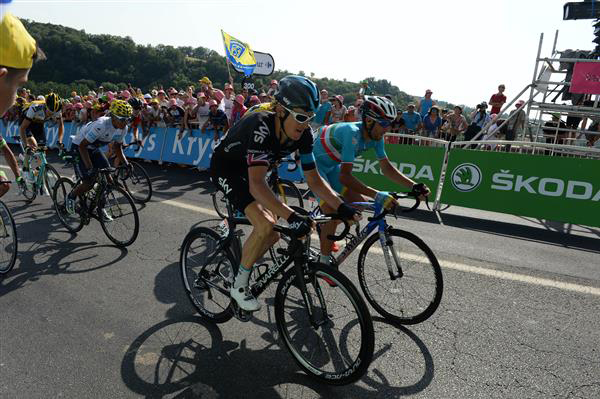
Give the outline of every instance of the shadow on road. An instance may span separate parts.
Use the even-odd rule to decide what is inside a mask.
[[[492,234],[542,243],[592,252],[600,254],[600,229],[595,229],[591,227],[551,221],[522,217],[524,222],[535,224],[539,227],[473,217],[443,213],[442,217],[443,223],[447,226]],[[411,213],[408,218],[435,224],[439,223],[433,212],[422,210],[418,210]],[[573,234],[579,232],[598,237],[596,238]]]
[[[180,398],[229,398],[233,397],[268,398],[295,397],[307,390],[323,398],[347,398],[375,396],[388,398],[415,394],[426,388],[433,379],[434,369],[432,357],[424,343],[408,329],[399,327],[422,354],[425,365],[425,373],[417,382],[409,386],[393,387],[389,383],[385,373],[396,373],[395,369],[391,368],[384,371],[374,368],[357,384],[339,387],[323,385],[313,380],[299,370],[288,352],[277,344],[268,343],[263,349],[249,349],[245,338],[240,343],[223,339],[223,334],[219,326],[203,321],[200,317],[188,315],[165,320],[151,327],[136,338],[127,349],[121,365],[121,378],[131,391],[149,398],[161,398],[166,396]],[[387,343],[376,354],[377,358],[384,353]]]

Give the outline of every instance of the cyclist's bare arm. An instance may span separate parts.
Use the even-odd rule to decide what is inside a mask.
[[[115,162],[117,165],[122,164],[126,165],[127,163],[126,157],[123,152],[123,148],[122,143],[113,142],[113,150],[116,155],[118,162]]]
[[[15,176],[15,178],[19,178],[20,174],[16,158],[8,145],[5,145],[2,149],[3,154],[6,161],[13,172]]]
[[[304,171],[305,178],[310,189],[316,196],[320,198],[326,203],[330,205],[333,209],[337,209],[342,203],[338,195],[323,179],[319,174],[316,168],[315,169]]]
[[[350,190],[357,193],[364,195],[370,198],[375,198],[378,191],[366,185],[353,176],[352,173],[353,163],[342,163],[340,170],[340,181],[342,185],[346,187]]]
[[[27,140],[25,133],[27,129],[30,125],[31,121],[27,119],[24,119],[20,126],[19,130],[19,134],[22,142],[25,147],[27,143],[26,139]]]
[[[61,146],[62,142],[63,144],[64,128],[64,122],[62,114],[61,114],[59,119],[58,122],[58,138],[57,145]]]
[[[249,190],[252,196],[261,204],[278,216],[287,220],[293,212],[292,209],[277,199],[272,191],[268,186],[265,178],[268,170],[268,166],[253,166],[248,168],[249,186]]]
[[[388,158],[384,158],[379,161],[380,168],[384,176],[396,183],[411,189],[415,182],[403,174],[397,169],[392,165]]]

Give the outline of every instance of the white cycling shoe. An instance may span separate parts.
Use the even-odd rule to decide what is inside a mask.
[[[247,286],[245,287],[232,288],[230,292],[231,298],[234,299],[240,308],[246,311],[252,312],[257,311],[262,307],[257,300],[251,293],[250,288]]]
[[[111,222],[115,219],[113,219],[105,208],[102,208],[100,211],[100,216],[103,220],[105,222]]]

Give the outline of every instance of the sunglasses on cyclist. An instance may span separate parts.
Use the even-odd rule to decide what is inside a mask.
[[[375,118],[369,116],[370,118],[379,124],[382,128],[386,128],[391,126],[392,123],[393,122],[385,119],[381,119]]]
[[[303,124],[301,123],[306,123],[314,119],[315,115],[311,116],[293,111],[282,105],[283,108],[290,113],[297,122]]]

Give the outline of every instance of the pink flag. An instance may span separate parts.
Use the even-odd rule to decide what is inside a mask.
[[[570,93],[591,94],[600,94],[600,63],[584,62],[576,62],[573,71],[570,89]]]

